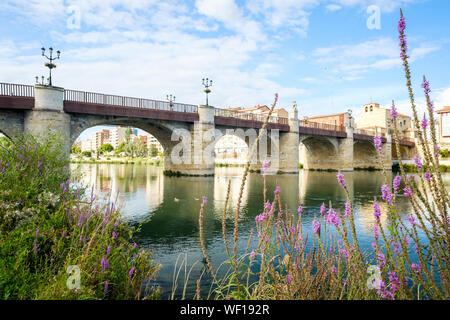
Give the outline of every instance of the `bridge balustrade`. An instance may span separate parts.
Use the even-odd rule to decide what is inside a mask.
[[[0,83],[0,95],[2,96],[6,96],[27,97],[34,97],[34,86],[28,85],[15,84],[5,83]]]
[[[197,113],[197,107],[198,106],[178,103],[171,103],[164,101],[155,100],[121,96],[79,91],[71,90],[65,90],[64,100],[85,103],[109,105],[121,107],[130,107],[150,109],[169,111],[178,112]]]
[[[215,116],[223,117],[228,118],[235,118],[245,120],[263,122],[265,121],[267,116],[263,114],[257,114],[245,112],[241,112],[233,110],[231,110],[216,108],[215,111]],[[276,117],[271,116],[270,118],[269,116],[269,123],[273,123],[286,125],[290,124],[288,118]]]

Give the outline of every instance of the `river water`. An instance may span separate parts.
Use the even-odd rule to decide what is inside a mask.
[[[199,242],[198,219],[202,195],[208,199],[204,215],[204,233],[207,250],[215,269],[227,258],[222,236],[222,216],[225,203],[228,181],[231,181],[231,187],[227,221],[228,239],[232,239],[234,215],[241,183],[243,168],[216,168],[215,177],[164,177],[162,167],[131,164],[71,164],[71,171],[82,174],[77,179],[86,186],[93,186],[97,194],[113,201],[118,197],[118,203],[122,208],[123,218],[136,225],[149,218],[143,225],[135,240],[140,246],[152,251],[156,262],[161,263],[162,267],[154,284],[161,286],[163,299],[170,298],[173,293],[175,298],[183,298],[183,287],[186,282],[185,298],[193,299],[196,281],[204,269],[203,256]],[[314,217],[319,215],[319,208],[323,202],[328,205],[330,200],[334,209],[343,211],[346,198],[345,193],[336,180],[336,173],[311,171],[302,170],[298,175],[291,174],[267,176],[267,194],[272,201],[274,188],[280,185],[282,202],[290,212],[296,212],[299,205],[304,207],[302,221],[305,230],[311,230]],[[344,174],[354,204],[355,220],[359,243],[361,248],[370,248],[373,238],[371,227],[374,221],[371,207],[375,197],[380,198],[381,190],[384,179],[380,172],[356,171]],[[241,206],[238,247],[241,253],[247,247],[250,231],[255,225],[255,216],[262,212],[263,204],[263,179],[260,174],[251,173],[243,190]],[[409,202],[400,196],[397,201],[399,210],[404,217],[411,214]],[[208,293],[208,274],[202,281],[202,297]],[[446,185],[450,187],[450,174],[443,175]],[[184,276],[193,267],[189,277]],[[385,214],[380,221],[386,223]],[[178,281],[174,281],[179,270]]]

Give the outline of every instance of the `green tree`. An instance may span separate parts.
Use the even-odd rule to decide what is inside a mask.
[[[128,127],[125,132],[124,136],[125,140],[125,143],[129,143],[130,142],[130,138],[132,133],[132,129],[129,127]]]
[[[83,150],[82,155],[86,157],[91,157],[92,156],[92,152],[90,151],[84,151]]]
[[[158,150],[155,144],[151,144],[149,152],[149,155],[152,157],[156,157],[158,154]]]
[[[98,148],[97,153],[100,154],[101,154],[114,151],[114,150],[113,146],[109,143],[107,143],[102,145]]]
[[[124,149],[126,144],[127,143],[123,142],[115,149],[114,153],[115,155],[119,155],[120,153],[124,152]]]
[[[147,151],[145,146],[140,139],[136,137],[132,141],[125,144],[124,150],[127,155],[132,157],[133,158],[136,156],[145,156],[147,152]]]
[[[81,148],[75,145],[74,144],[71,148],[71,153],[74,154],[81,154],[82,150],[81,152]]]

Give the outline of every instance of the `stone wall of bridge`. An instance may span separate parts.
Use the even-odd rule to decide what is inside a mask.
[[[98,125],[119,125],[137,127],[153,135],[163,145],[165,170],[191,175],[214,175],[214,146],[220,136],[227,134],[240,135],[250,148],[260,132],[260,128],[235,128],[227,122],[215,122],[215,109],[212,107],[200,105],[194,119],[141,118],[134,115],[124,115],[102,114],[96,109],[89,110],[88,104],[82,111],[72,109],[66,110],[64,106],[64,89],[36,84],[35,91],[34,108],[9,110],[0,109],[0,131],[12,138],[24,132],[40,137],[50,131],[67,140],[64,150],[69,155],[70,147],[84,130]],[[264,160],[269,161],[269,172],[297,173],[299,169],[299,143],[304,146],[302,163],[305,169],[351,171],[356,168],[379,168],[379,155],[369,137],[365,140],[353,134],[353,125],[351,120],[345,122],[345,132],[341,130],[335,132],[331,129],[323,128],[319,130],[300,130],[297,112],[295,110],[285,129],[280,130],[273,128],[264,131],[261,141],[255,146],[256,155],[251,159],[251,169],[260,170]],[[392,153],[391,139],[389,135],[383,145],[382,161],[386,169],[391,169]]]

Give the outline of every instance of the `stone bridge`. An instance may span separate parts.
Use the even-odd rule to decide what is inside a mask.
[[[65,151],[69,155],[70,147],[84,130],[99,125],[120,125],[137,127],[155,136],[163,146],[165,170],[178,171],[184,174],[197,175],[214,175],[214,145],[220,135],[231,134],[240,136],[250,148],[265,120],[265,115],[250,114],[202,105],[193,105],[69,90],[57,87],[37,84],[33,86],[1,83],[0,88],[0,132],[13,140],[25,132],[39,137],[49,132],[55,132],[66,140]],[[289,173],[296,173],[299,169],[299,146],[301,142],[305,147],[305,169],[336,170],[351,171],[355,168],[378,167],[377,155],[373,142],[373,133],[353,129],[354,121],[349,113],[345,115],[344,125],[340,126],[298,120],[298,115],[296,109],[290,118],[269,117],[264,143],[259,143],[256,147],[258,154],[251,161],[253,169],[260,168],[262,160],[270,160],[276,170]],[[391,150],[391,136],[383,136],[383,161],[386,167],[390,168],[392,163]],[[401,146],[407,148],[414,147],[414,142],[402,141]],[[174,154],[179,158],[183,161],[174,161]]]

